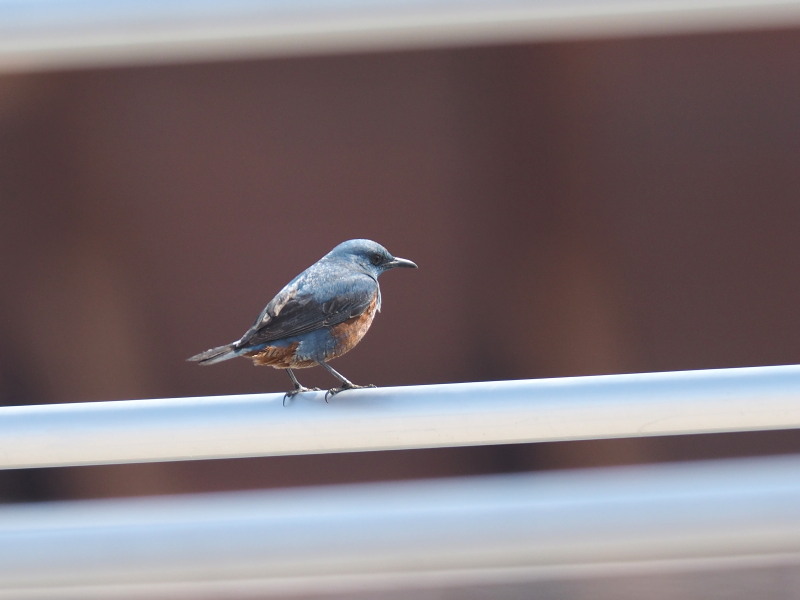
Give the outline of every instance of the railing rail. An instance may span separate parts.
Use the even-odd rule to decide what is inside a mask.
[[[26,71],[87,66],[293,55],[542,41],[599,37],[781,27],[800,23],[800,3],[793,1],[757,0],[521,0],[421,2],[417,0],[334,1],[304,0],[238,0],[222,3],[169,0],[158,2],[87,2],[83,0],[0,0],[0,71]]]
[[[720,571],[762,564],[800,565],[800,457],[763,458],[481,477],[177,497],[73,502],[0,507],[0,598],[248,598],[330,592],[348,593],[366,589],[462,586],[477,583],[692,569],[700,565]]]
[[[0,408],[0,469],[264,456],[476,445],[800,428],[800,365],[749,368],[400,387],[348,391],[325,403],[322,392],[303,394],[284,407],[282,394],[249,395],[24,406]]]
[[[0,506],[0,598],[189,598],[214,596],[236,598],[337,594],[364,599],[377,589],[441,588],[541,579],[706,569],[800,568],[800,455],[602,469],[153,498],[139,498]],[[352,390],[324,403],[324,393],[303,394],[284,407],[282,394],[8,407],[0,409],[0,464],[6,468],[333,452],[792,428],[800,427],[800,365],[752,368]]]

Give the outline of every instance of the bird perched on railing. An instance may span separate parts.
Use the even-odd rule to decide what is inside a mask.
[[[331,367],[327,362],[350,351],[365,335],[381,305],[381,296],[378,278],[383,272],[396,267],[418,268],[413,261],[392,256],[382,245],[370,240],[356,239],[341,243],[318,261],[293,279],[268,303],[254,323],[239,340],[192,356],[188,360],[208,365],[240,356],[251,358],[255,365],[266,365],[286,370],[294,386],[283,398],[290,398],[301,392],[320,390],[301,386],[292,369],[322,366],[341,382],[341,386],[326,391],[325,399],[342,391],[373,386],[356,385]]]

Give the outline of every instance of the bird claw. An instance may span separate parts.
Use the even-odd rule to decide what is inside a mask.
[[[362,385],[350,384],[344,384],[338,388],[332,388],[326,391],[325,398],[326,404],[329,399],[338,394],[346,390],[355,389],[362,389],[373,388],[377,387],[373,384]]]
[[[283,406],[286,406],[286,401],[294,398],[298,393],[306,392],[321,391],[321,389],[316,387],[310,388],[304,386],[300,386],[290,391],[285,393],[283,399]]]

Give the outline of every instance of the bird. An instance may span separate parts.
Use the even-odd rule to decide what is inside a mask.
[[[397,267],[418,268],[414,262],[393,256],[385,247],[369,239],[353,239],[341,243],[285,285],[261,312],[251,327],[237,341],[206,350],[187,359],[203,365],[209,365],[241,356],[250,358],[256,366],[264,365],[286,370],[294,388],[284,395],[284,402],[302,392],[322,390],[303,386],[292,370],[320,366],[337,379],[340,385],[326,391],[325,400],[345,390],[367,388],[376,386],[355,384],[330,366],[328,362],[343,355],[357,345],[369,329],[376,314],[381,308],[381,293],[377,278],[386,271]]]

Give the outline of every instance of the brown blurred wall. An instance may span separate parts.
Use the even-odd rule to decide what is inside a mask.
[[[419,271],[387,274],[383,279],[384,310],[363,343],[336,365],[354,381],[390,385],[799,363],[797,302],[800,297],[800,202],[800,30],[740,33],[78,71],[0,77],[0,400],[13,404],[284,391],[288,377],[239,360],[203,370],[183,360],[199,350],[237,338],[282,284],[345,238],[370,237],[420,264]],[[119,495],[422,476],[798,450],[796,433],[684,438],[85,468],[8,475],[8,498]],[[326,386],[326,373],[307,372],[302,381]]]

